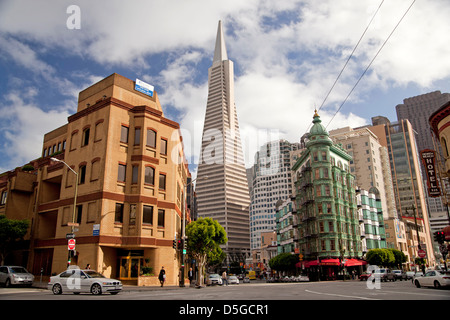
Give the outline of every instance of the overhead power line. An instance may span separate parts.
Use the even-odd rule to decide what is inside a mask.
[[[389,35],[385,40],[375,55],[357,81],[349,93],[330,120],[326,127],[327,128],[340,110],[341,110],[342,106],[345,104],[349,97],[357,86],[366,73],[373,63],[378,56],[381,51],[389,40],[400,24],[404,18],[408,13],[416,1],[417,0],[413,0],[412,2],[400,19],[395,26]]]
[[[372,17],[366,27],[352,51],[341,70],[334,82],[332,86],[325,97],[322,103],[317,111],[318,111],[322,108],[329,96],[333,90],[339,79],[346,68],[349,62],[350,61],[359,45],[366,33],[373,21],[375,17],[379,11],[381,7],[384,2],[384,0],[382,0],[377,9],[372,16]],[[307,132],[308,132],[310,128],[311,124],[310,123]]]

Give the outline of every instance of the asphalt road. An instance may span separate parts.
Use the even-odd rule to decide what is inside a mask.
[[[23,317],[28,315],[36,317],[40,314],[48,316],[95,316],[103,319],[116,318],[125,310],[131,310],[134,316],[138,313],[146,317],[152,314],[164,315],[168,319],[235,319],[239,318],[276,319],[291,319],[297,312],[299,317],[313,314],[321,316],[329,314],[338,315],[360,315],[365,318],[369,315],[412,317],[427,310],[436,315],[444,311],[448,303],[441,300],[450,300],[450,289],[417,288],[409,281],[380,283],[380,288],[369,288],[365,281],[346,281],[297,283],[269,283],[253,281],[249,284],[206,287],[198,289],[189,287],[141,287],[125,286],[123,291],[116,295],[105,294],[100,296],[94,296],[90,294],[71,294],[53,295],[50,290],[35,288],[0,288],[0,305],[3,310],[14,310]]]
[[[254,282],[247,284],[205,287],[199,289],[188,287],[181,288],[177,287],[141,287],[125,286],[123,291],[117,295],[104,294],[100,296],[93,296],[89,294],[74,295],[69,293],[56,296],[52,294],[50,290],[34,288],[0,288],[0,300],[93,300],[192,300],[203,301],[207,300],[214,301],[221,300],[225,301],[242,300],[368,300],[450,300],[450,289],[417,288],[409,281],[381,282],[378,288],[368,285],[366,281],[335,281],[330,282],[285,283],[276,283]]]

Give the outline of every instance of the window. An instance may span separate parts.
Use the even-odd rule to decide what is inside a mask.
[[[0,205],[4,205],[6,204],[7,196],[7,191],[3,191],[1,194],[1,196]]]
[[[134,143],[134,145],[140,145],[140,140],[141,128],[135,128]]]
[[[164,227],[165,225],[165,210],[161,209],[158,209],[158,227]]]
[[[90,129],[88,128],[86,128],[83,132],[82,142],[82,146],[85,146],[89,144]]]
[[[160,153],[163,155],[167,155],[167,140],[163,139],[161,139],[160,146]]]
[[[95,141],[100,141],[102,139],[104,123],[103,120],[100,120],[100,121],[96,123],[95,128],[95,135],[94,137]]]
[[[138,183],[139,167],[138,165],[133,165],[132,168],[132,182],[133,184],[137,184]]]
[[[98,159],[94,159],[91,165],[91,181],[94,181],[99,179],[100,173],[100,160]]]
[[[159,189],[162,190],[166,190],[166,174],[161,174],[160,172],[159,179]]]
[[[154,184],[154,179],[155,169],[153,167],[147,166],[145,169],[145,184],[155,185]]]
[[[319,229],[322,234],[324,231],[324,226],[323,222],[319,222]]]
[[[114,221],[119,223],[123,223],[123,216],[124,204],[120,203],[116,203],[115,210],[115,219]]]
[[[75,222],[80,224],[81,223],[82,215],[82,207],[83,207],[82,205],[78,205],[76,209],[77,209],[76,212],[76,217]]]
[[[118,181],[123,182],[127,181],[126,180],[126,165],[124,164],[119,164],[118,169]]]
[[[148,224],[152,225],[153,223],[153,208],[152,206],[148,206],[144,205],[143,208],[143,222],[144,224]]]
[[[79,167],[79,171],[78,173],[79,179],[79,183],[77,184],[83,184],[85,183],[86,171],[86,165],[83,165]]]
[[[156,148],[156,131],[152,130],[153,129],[148,129],[147,132],[147,146],[154,148]]]
[[[71,138],[70,150],[75,150],[76,148],[77,142],[78,130],[76,130],[76,131],[72,133]],[[51,152],[51,146],[49,149],[49,156]]]
[[[328,225],[329,224],[328,228],[329,226],[329,232],[334,232],[334,225],[332,221],[329,221]]]
[[[335,240],[330,240],[330,249],[331,251],[335,251]]]
[[[124,143],[128,143],[128,138],[129,128],[126,126],[122,125],[121,128],[121,133],[120,142]]]

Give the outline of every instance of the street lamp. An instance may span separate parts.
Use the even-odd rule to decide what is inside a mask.
[[[185,255],[185,251],[186,237],[185,233],[186,227],[186,209],[187,187],[197,180],[208,179],[208,176],[202,176],[204,177],[199,177],[195,179],[184,185],[183,208],[183,212],[182,233],[182,256],[181,263],[182,261],[182,266],[180,271],[179,284],[180,287],[184,287],[184,273]]]
[[[77,196],[78,188],[78,173],[74,170],[66,163],[62,160],[52,157],[51,156],[50,160],[57,162],[63,163],[66,167],[70,169],[75,175],[75,186],[74,205],[72,219],[71,230],[72,235],[74,232],[75,221],[76,211]],[[70,265],[70,251],[69,249],[68,265]]]

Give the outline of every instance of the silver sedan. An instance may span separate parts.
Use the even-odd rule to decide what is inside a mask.
[[[104,277],[103,275],[93,270],[68,269],[56,276],[50,277],[50,280],[48,284],[48,289],[52,291],[56,295],[65,292],[71,292],[75,294],[84,293],[91,293],[95,295],[99,295],[106,292],[106,293],[117,294],[122,290],[122,285],[121,281]]]

